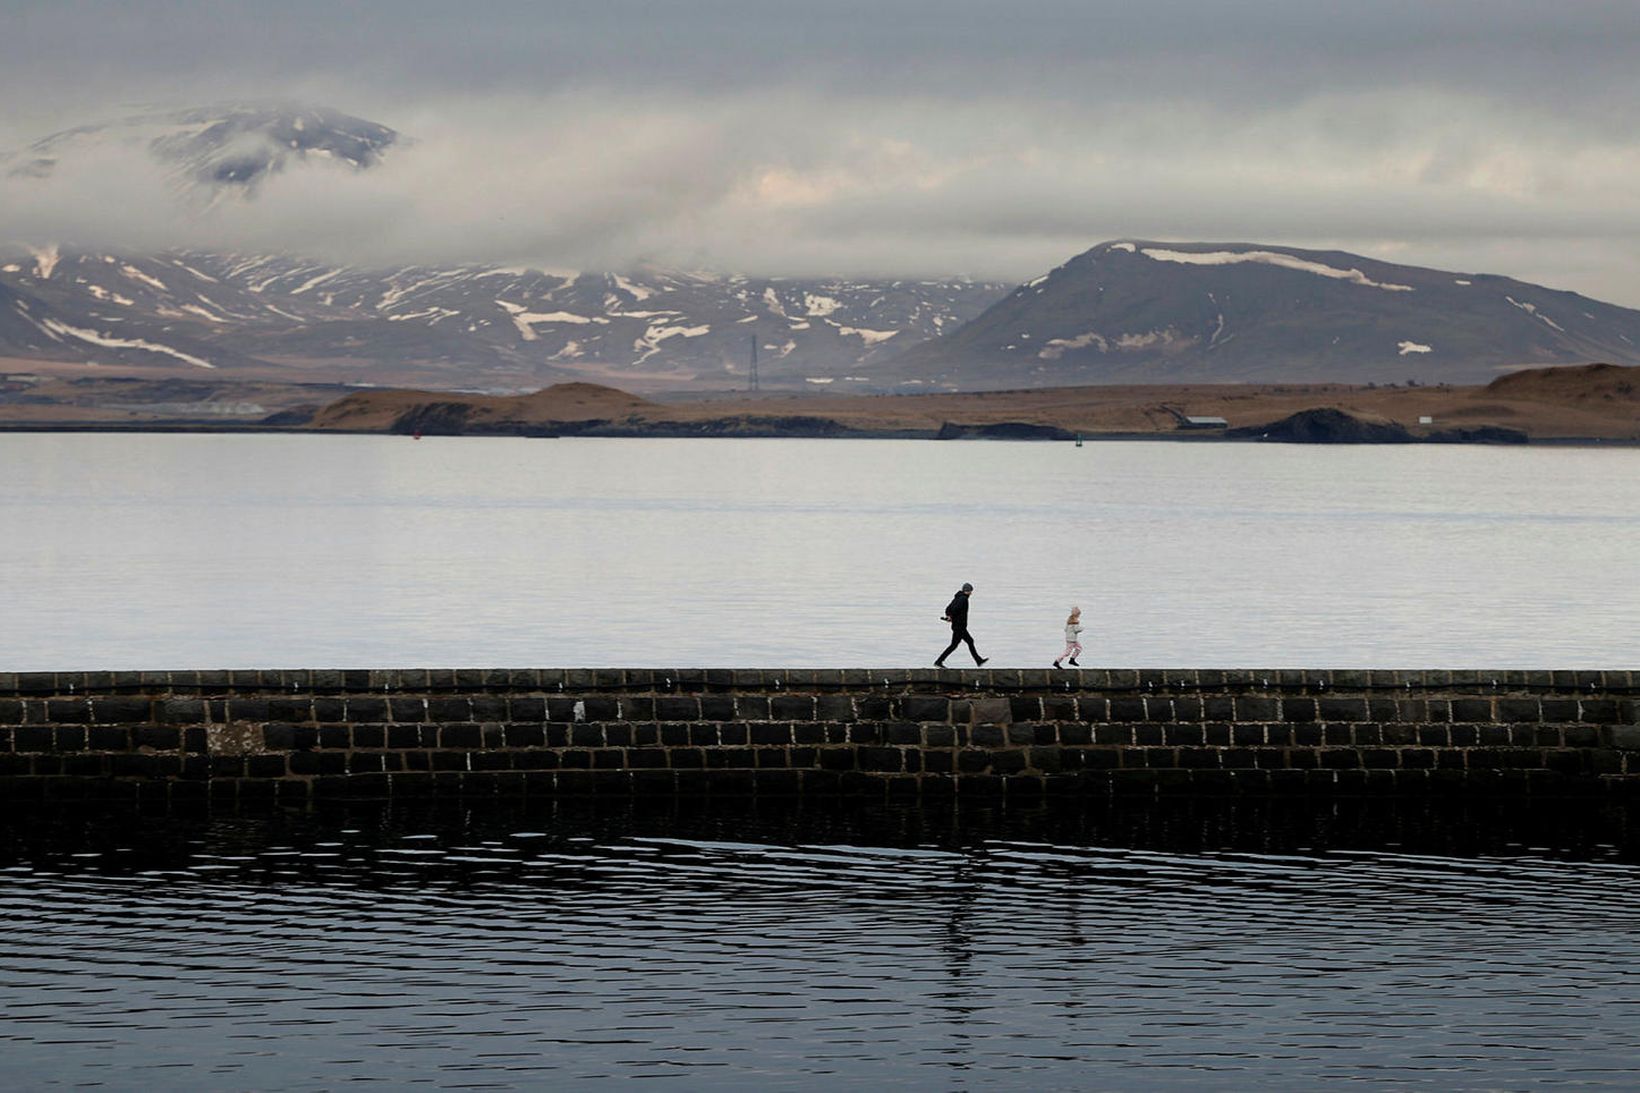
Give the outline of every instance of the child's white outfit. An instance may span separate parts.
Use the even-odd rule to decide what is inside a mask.
[[[1082,654],[1082,647],[1079,641],[1079,635],[1083,627],[1078,623],[1067,623],[1065,627],[1066,646],[1060,657],[1054,661],[1054,668],[1060,667],[1060,661],[1069,658],[1072,664],[1076,664],[1076,658]]]

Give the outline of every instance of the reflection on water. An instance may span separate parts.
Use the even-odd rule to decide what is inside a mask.
[[[568,1078],[669,1078],[691,1087],[831,1086],[848,1080],[916,1087],[1287,1087],[1350,1079],[1454,1089],[1565,1083],[1628,1085],[1640,1057],[1640,974],[1633,960],[1640,920],[1640,827],[1632,810],[1578,803],[1539,806],[1376,802],[1169,802],[1007,811],[717,807],[447,806],[433,812],[371,807],[306,815],[17,816],[0,831],[0,1082],[13,1087],[100,1082],[116,1088],[330,1088],[355,1079],[449,1087],[533,1088]]]
[[[1640,656],[1640,449],[1494,449],[1454,446],[1329,447],[1241,444],[662,440],[0,434],[0,527],[27,531],[0,537],[0,671],[395,666],[903,666],[929,663],[949,638],[938,617],[960,582],[976,585],[971,629],[994,665],[1046,667],[1059,650],[1070,604],[1084,607],[1086,663],[1116,666],[1629,668]]]

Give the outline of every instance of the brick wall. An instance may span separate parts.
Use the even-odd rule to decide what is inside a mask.
[[[1640,672],[1044,670],[805,670],[555,669],[69,673],[0,674],[0,789],[8,798],[273,799],[437,793],[983,794],[1104,793],[1426,792],[1458,788],[1520,795],[1640,789]]]

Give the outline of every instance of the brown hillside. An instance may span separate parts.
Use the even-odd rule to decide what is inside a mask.
[[[1502,399],[1563,402],[1614,401],[1621,400],[1640,401],[1640,366],[1621,366],[1608,363],[1593,363],[1586,365],[1529,369],[1508,374],[1491,382],[1484,390]]]
[[[532,422],[610,420],[628,417],[653,407],[647,400],[617,389],[589,383],[574,382],[554,385],[530,394],[515,396],[490,396],[411,390],[372,390],[357,392],[326,407],[315,416],[312,423],[316,427],[367,430],[387,430],[406,415],[435,405],[468,425],[507,421]]]

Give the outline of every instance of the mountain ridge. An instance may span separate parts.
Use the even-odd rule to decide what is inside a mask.
[[[1157,382],[1484,382],[1508,368],[1605,360],[1640,364],[1640,311],[1497,275],[1460,273],[1392,263],[1348,253],[1249,243],[1181,243],[1128,239],[1103,242],[1010,293],[980,316],[937,342],[914,347],[890,363],[890,370],[962,387],[995,380],[1022,386]]]

